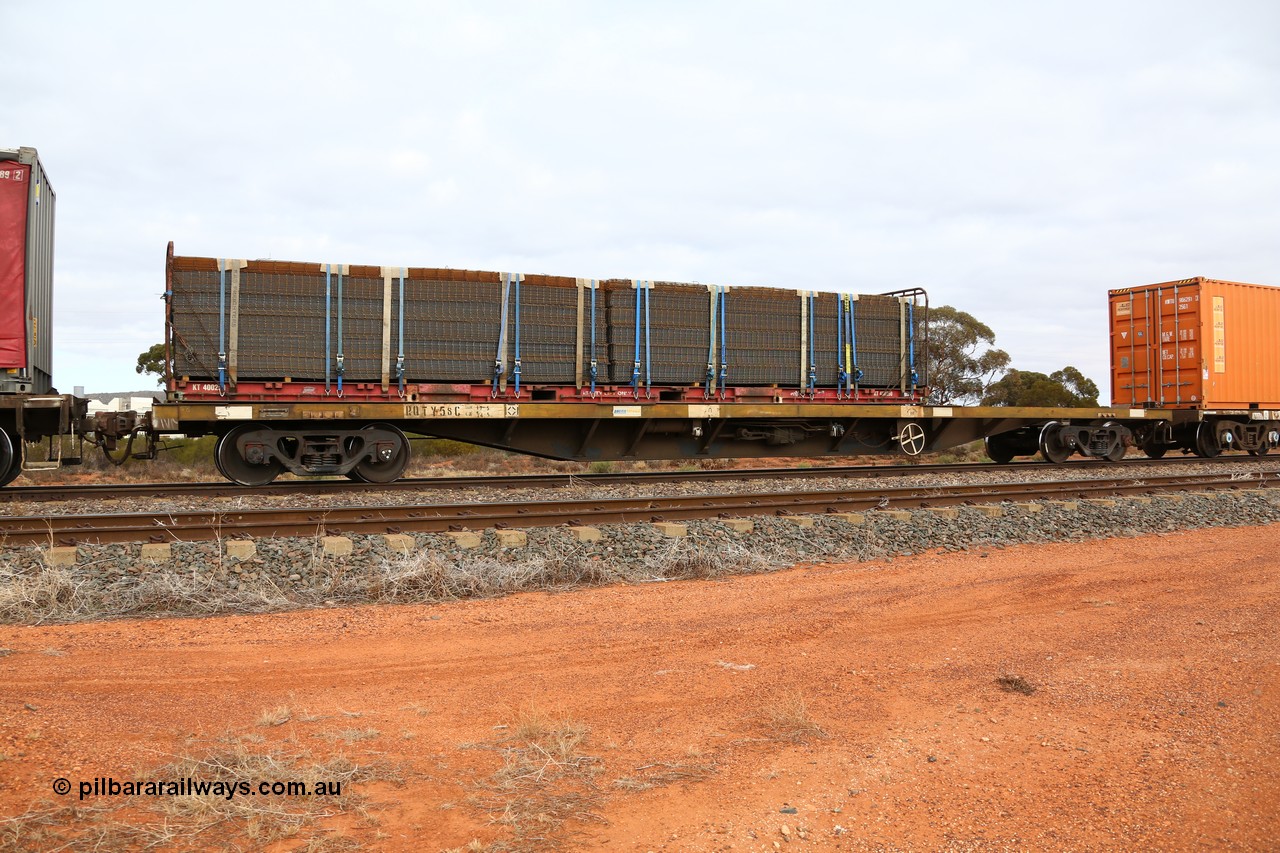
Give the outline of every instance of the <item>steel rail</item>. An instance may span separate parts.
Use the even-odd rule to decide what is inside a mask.
[[[765,468],[682,471],[642,471],[611,473],[570,473],[445,477],[404,479],[388,484],[368,484],[344,479],[283,481],[260,487],[247,487],[227,482],[173,483],[139,483],[0,487],[0,502],[51,502],[55,501],[190,496],[222,497],[332,494],[433,489],[491,488],[549,488],[588,484],[597,485],[777,479],[857,478],[861,479],[939,474],[961,474],[996,471],[1050,470],[1045,462],[1010,463],[961,463],[914,465],[875,465],[769,469]],[[1081,459],[1068,462],[1066,466],[1082,466],[1096,470],[1165,465],[1245,463],[1262,461],[1253,456],[1235,456],[1209,460],[1193,457],[1156,460],[1131,459],[1116,463]],[[1280,471],[1280,458],[1273,461]]]
[[[0,543],[10,546],[35,544],[68,545],[85,543],[194,541],[239,537],[267,537],[420,532],[644,522],[723,517],[811,514],[1031,500],[1158,493],[1169,490],[1254,487],[1280,481],[1280,473],[1259,473],[1247,479],[1224,471],[1198,474],[986,484],[661,497],[657,496],[576,500],[293,509],[214,510],[0,518]]]

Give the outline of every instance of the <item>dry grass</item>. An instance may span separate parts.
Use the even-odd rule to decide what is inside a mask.
[[[503,831],[501,838],[486,845],[477,841],[457,850],[520,853],[561,849],[581,841],[577,827],[585,822],[603,822],[598,810],[610,794],[648,790],[680,782],[694,782],[707,778],[719,768],[714,758],[692,748],[677,760],[646,763],[602,789],[597,779],[604,769],[602,760],[592,753],[588,726],[565,715],[528,705],[521,709],[513,723],[496,727],[504,732],[497,740],[483,744],[464,744],[458,748],[495,750],[501,764],[491,775],[477,780],[470,804],[483,810]]]
[[[633,771],[633,775],[618,778],[613,783],[614,787],[621,790],[635,792],[661,787],[679,782],[694,782],[707,778],[719,768],[714,758],[704,755],[701,751],[690,748],[682,760],[656,762],[639,766]]]
[[[293,713],[291,709],[285,706],[281,706],[273,709],[264,709],[257,721],[257,725],[261,727],[276,727],[282,725],[292,719]]]
[[[514,560],[480,556],[462,560],[426,549],[401,558],[349,563],[316,559],[309,571],[320,582],[310,586],[279,585],[266,573],[241,578],[238,588],[230,589],[212,574],[182,574],[160,571],[125,576],[108,583],[88,581],[84,563],[73,570],[43,564],[21,568],[0,565],[0,623],[37,624],[145,616],[201,616],[234,613],[262,613],[339,604],[383,604],[432,603],[466,599],[496,597],[517,592],[578,589],[609,584],[704,578],[769,571],[773,565],[743,546],[730,545],[709,553],[687,540],[674,540],[637,564],[600,558],[585,547],[570,548],[561,553]]]
[[[1004,674],[996,679],[996,683],[1002,691],[1017,693],[1023,695],[1031,695],[1036,692],[1037,687],[1024,678],[1014,674]]]
[[[0,821],[0,850],[257,849],[285,839],[297,849],[321,852],[360,849],[354,839],[328,829],[323,822],[338,815],[354,815],[356,825],[371,826],[375,821],[368,799],[354,790],[359,783],[401,780],[386,764],[357,764],[342,755],[321,759],[304,752],[250,749],[243,738],[223,738],[140,775],[139,779],[164,781],[190,779],[195,783],[278,782],[305,782],[310,792],[318,782],[341,787],[337,793],[303,796],[211,793],[155,797],[114,797],[106,807],[41,807]]]
[[[549,713],[532,706],[525,706],[520,712],[508,735],[490,746],[498,752],[502,764],[492,775],[477,782],[477,792],[471,802],[488,813],[491,820],[504,829],[504,838],[488,846],[487,850],[519,853],[557,849],[573,839],[572,822],[604,820],[594,811],[603,797],[594,779],[601,769],[600,759],[585,752],[589,734],[586,726],[563,715]]]
[[[772,704],[763,709],[762,715],[764,722],[775,738],[803,743],[809,738],[825,738],[828,734],[812,719],[806,700],[801,692],[793,691],[782,695]]]

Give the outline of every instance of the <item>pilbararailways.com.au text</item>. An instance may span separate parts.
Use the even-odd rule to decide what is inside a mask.
[[[217,796],[229,801],[238,796],[287,796],[296,797],[319,796],[341,796],[343,786],[341,781],[262,781],[256,783],[244,780],[238,781],[206,780],[188,778],[164,781],[158,780],[127,781],[121,782],[109,777],[99,777],[92,780],[80,780],[77,787],[80,801],[92,797],[148,797]],[[53,784],[54,792],[61,794],[70,793],[70,781],[60,777]]]

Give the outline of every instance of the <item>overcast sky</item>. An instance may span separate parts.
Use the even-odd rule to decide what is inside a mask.
[[[122,3],[3,0],[5,38],[0,60],[0,147],[36,146],[58,197],[54,377],[60,390],[115,391],[147,386],[132,370],[138,353],[162,338],[163,254],[168,240],[187,255],[464,268],[873,292],[916,286],[988,323],[1018,368],[1047,372],[1074,364],[1108,393],[1106,290],[1198,275],[1280,285],[1280,2],[793,2]]]

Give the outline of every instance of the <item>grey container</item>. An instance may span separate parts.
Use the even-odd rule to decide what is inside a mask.
[[[43,394],[52,391],[52,348],[51,344],[54,248],[55,195],[35,148],[23,147],[15,149],[0,149],[0,162],[14,162],[29,166],[31,171],[28,193],[26,223],[25,268],[25,317],[27,366],[16,373],[0,372],[0,392],[25,392]]]

